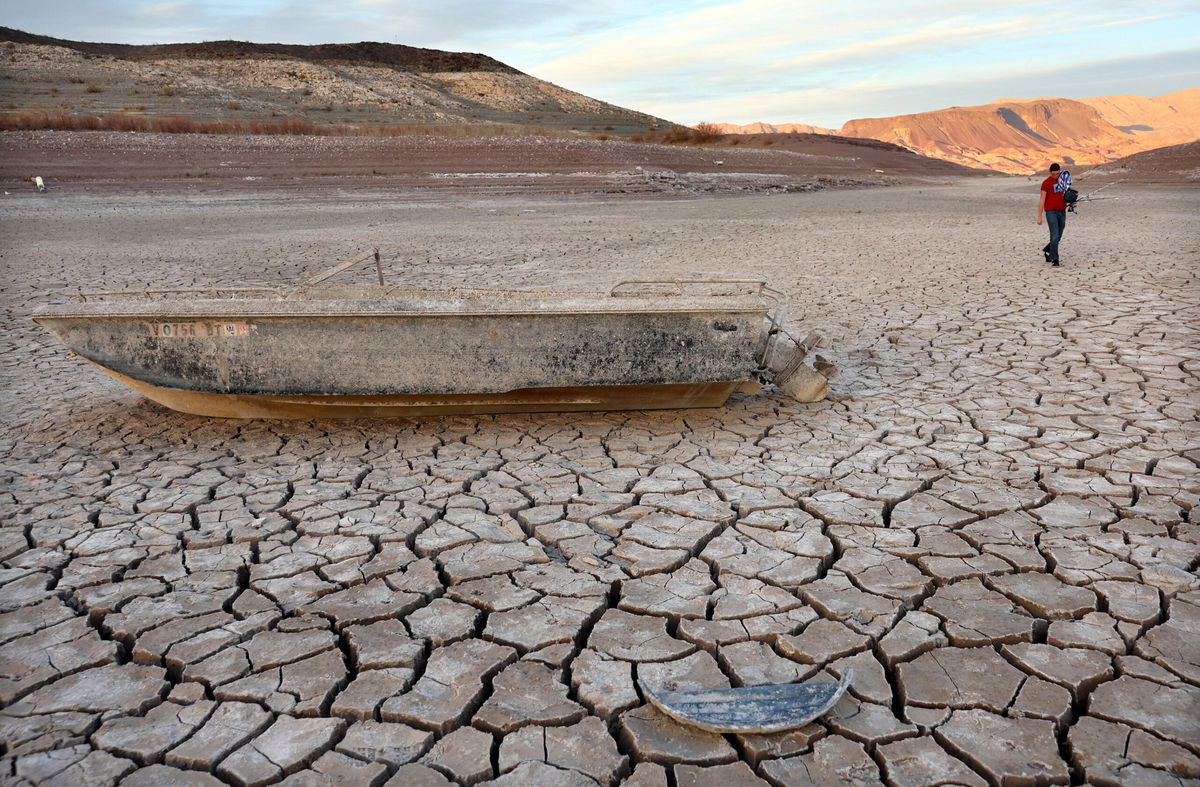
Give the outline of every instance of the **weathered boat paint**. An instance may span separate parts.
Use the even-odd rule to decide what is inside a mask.
[[[440,290],[408,287],[315,285],[376,253],[337,266],[288,293],[267,288],[101,293],[39,308],[33,317],[76,353],[150,399],[188,413],[221,417],[366,417],[397,415],[717,407],[736,390],[753,390],[770,375],[766,365],[778,341],[772,292],[759,281],[624,283],[606,294],[525,292],[474,289]],[[779,382],[799,398],[824,396],[824,378],[801,364],[802,349],[795,349],[780,364]]]

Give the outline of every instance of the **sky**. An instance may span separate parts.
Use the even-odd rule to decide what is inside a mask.
[[[1078,97],[1125,94],[1154,96],[1200,86],[1200,0],[1087,0],[1044,2],[1017,0],[899,0],[874,2],[791,0],[153,0],[0,0],[0,25],[65,39],[140,44],[228,39],[306,44],[371,40],[490,55],[522,71],[592,97],[678,122],[801,123],[834,128],[853,118],[888,116],[987,103],[1003,98]]]

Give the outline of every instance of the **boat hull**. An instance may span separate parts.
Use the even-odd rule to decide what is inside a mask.
[[[751,392],[759,387],[756,383],[740,381],[646,385],[620,385],[532,388],[492,394],[291,396],[231,394],[181,390],[148,384],[100,366],[110,376],[151,400],[174,410],[194,415],[225,418],[311,419],[316,418],[376,418],[433,415],[632,410],[721,407],[735,391]]]
[[[67,347],[134,390],[175,410],[207,416],[293,418],[718,407],[740,386],[755,386],[756,350],[765,340],[766,306],[752,298],[636,298],[478,299],[413,297],[406,299],[196,299],[165,304],[144,301],[62,304],[39,310],[33,318],[54,332]]]

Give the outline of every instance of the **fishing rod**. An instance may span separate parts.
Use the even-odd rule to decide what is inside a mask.
[[[1067,205],[1067,212],[1076,213],[1075,207],[1082,202],[1086,202],[1106,200],[1119,200],[1120,196],[1100,197],[1093,196],[1106,188],[1123,181],[1123,178],[1104,185],[1094,190],[1088,194],[1073,201]]]

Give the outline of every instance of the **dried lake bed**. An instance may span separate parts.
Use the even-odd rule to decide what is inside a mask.
[[[309,190],[7,194],[0,203],[3,319],[0,534],[0,782],[16,784],[810,784],[1174,784],[1200,781],[1200,190],[1157,187],[1086,205],[1068,221],[1060,270],[1041,261],[1045,228],[1033,225],[1037,183],[1016,180],[740,197],[641,200],[391,193],[343,187]],[[177,414],[145,401],[68,353],[28,318],[37,305],[88,289],[285,283],[378,245],[389,282],[592,291],[632,278],[761,278],[790,294],[789,328],[826,333],[841,374],[828,401],[801,405],[770,389],[711,410],[346,421],[224,421]],[[834,679],[853,667],[851,692],[823,719],[791,733],[722,736],[681,726],[647,705],[637,686],[704,688]]]

